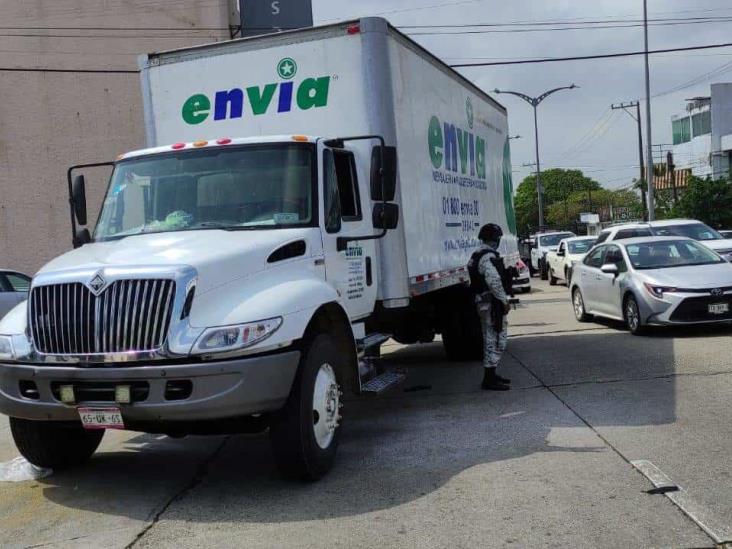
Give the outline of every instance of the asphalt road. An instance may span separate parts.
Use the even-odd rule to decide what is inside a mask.
[[[501,394],[480,391],[481,365],[447,363],[439,342],[406,348],[394,344],[385,348],[386,360],[410,368],[405,389],[378,398],[349,402],[336,469],[316,484],[292,484],[279,479],[274,469],[266,436],[194,437],[179,440],[124,432],[108,433],[101,449],[85,468],[34,481],[0,484],[0,545],[7,547],[197,547],[528,547],[714,547],[713,536],[732,541],[732,384],[732,328],[663,330],[642,338],[631,336],[615,323],[577,324],[572,315],[566,287],[550,287],[534,278],[535,292],[522,298],[522,308],[511,313],[510,343],[501,372],[514,380],[512,391]],[[646,493],[654,485],[632,465],[635,460],[648,460],[681,489],[667,495]],[[0,423],[0,462],[17,456],[4,419]],[[676,497],[711,533],[707,533],[668,497]]]

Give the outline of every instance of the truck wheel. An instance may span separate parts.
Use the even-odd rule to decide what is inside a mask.
[[[85,430],[80,423],[72,422],[36,421],[10,417],[10,424],[11,432],[15,443],[19,451],[24,458],[35,466],[60,470],[78,466],[87,461],[97,449],[104,435],[104,430]]]
[[[565,267],[565,282],[568,288],[570,287],[571,279],[572,275],[572,271],[569,267]]]
[[[558,279],[554,276],[553,270],[550,266],[548,270],[549,278],[549,282],[550,286],[555,286],[557,283]]]
[[[483,355],[483,343],[481,325],[472,294],[466,293],[466,295],[451,300],[443,306],[440,313],[441,319],[441,329],[443,345],[449,361],[470,361],[481,360]]]
[[[321,478],[333,467],[340,433],[341,407],[341,395],[339,373],[343,359],[332,336],[327,334],[320,334],[310,341],[303,352],[292,389],[284,408],[274,416],[270,429],[270,437],[276,463],[281,473],[287,478],[311,481]]]

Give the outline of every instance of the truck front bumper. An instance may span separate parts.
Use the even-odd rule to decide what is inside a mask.
[[[290,392],[300,358],[300,351],[290,351],[275,354],[215,362],[117,367],[110,365],[95,367],[63,367],[44,365],[0,363],[0,413],[13,417],[38,420],[79,420],[77,406],[119,406],[126,424],[208,420],[236,417],[276,410],[283,406]],[[114,389],[117,384],[135,387],[133,402],[124,405],[114,401]],[[79,389],[74,392],[84,399],[68,405],[60,401],[59,390],[60,385],[71,385]],[[181,399],[180,387],[184,387],[186,398]],[[179,392],[171,391],[171,387],[177,387]]]

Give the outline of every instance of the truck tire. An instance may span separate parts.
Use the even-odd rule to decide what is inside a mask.
[[[440,314],[442,325],[442,342],[449,361],[472,361],[481,360],[483,355],[483,341],[480,321],[474,301],[473,295],[469,292],[455,296],[443,305]]]
[[[104,434],[104,430],[86,430],[78,422],[36,421],[10,417],[10,424],[11,432],[18,450],[25,459],[35,466],[60,470],[71,468],[85,463],[93,454],[100,444]]]
[[[270,438],[277,467],[286,478],[308,481],[318,480],[333,467],[340,434],[341,406],[340,374],[343,358],[332,335],[321,334],[314,337],[304,348],[290,394],[284,408],[274,415],[270,428]]]
[[[548,278],[548,267],[545,259],[539,261],[540,279],[543,280],[547,280]]]
[[[550,266],[548,269],[549,281],[550,286],[556,286],[556,285],[558,281],[557,277],[554,276],[553,270]]]

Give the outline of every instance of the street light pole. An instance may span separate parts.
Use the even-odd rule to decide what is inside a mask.
[[[510,94],[519,97],[529,103],[534,108],[535,141],[536,167],[536,181],[538,205],[539,231],[544,227],[543,203],[543,188],[541,182],[539,152],[538,117],[537,110],[539,104],[550,95],[561,90],[579,88],[574,83],[569,86],[564,86],[549,90],[536,97],[532,97],[522,93],[513,91],[494,89],[495,94]]]
[[[655,203],[653,179],[653,160],[652,145],[651,122],[650,72],[649,67],[648,34],[647,0],[643,0],[644,30],[644,35],[645,79],[646,107],[646,120],[647,140],[646,144],[647,150],[646,175],[648,207],[648,221],[655,221]]]

